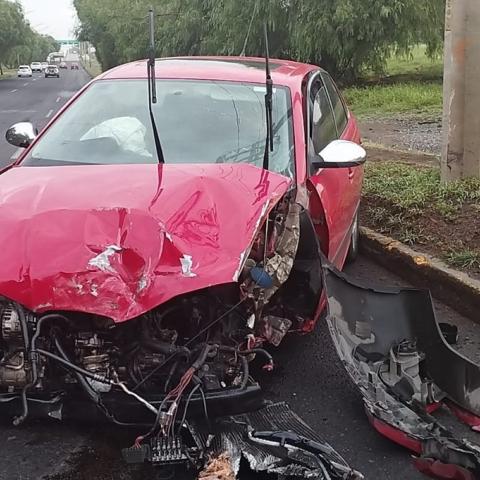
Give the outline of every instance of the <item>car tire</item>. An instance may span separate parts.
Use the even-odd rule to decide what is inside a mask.
[[[352,229],[350,243],[346,259],[346,263],[351,263],[355,261],[358,256],[359,252],[359,242],[360,238],[359,227],[359,216],[357,211],[355,218]]]

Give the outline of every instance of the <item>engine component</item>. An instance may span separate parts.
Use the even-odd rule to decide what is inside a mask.
[[[0,368],[0,384],[9,387],[15,387],[19,388],[24,386],[30,381],[30,376],[26,368],[25,355],[23,351],[17,351],[19,352],[14,352],[3,359]]]
[[[30,382],[30,371],[24,348],[24,342],[20,313],[14,304],[10,302],[0,303],[0,323],[1,341],[3,356],[0,361],[0,386],[4,386],[10,388],[21,388]]]
[[[260,319],[259,324],[257,328],[257,335],[262,338],[263,338],[274,346],[278,347],[286,334],[292,325],[292,321],[286,318],[281,318],[276,316],[270,315],[266,315]]]
[[[104,378],[109,378],[110,370],[110,357],[107,352],[104,340],[95,333],[80,333],[75,341],[79,362],[85,370]],[[97,393],[104,393],[111,390],[111,385],[97,381],[91,378],[85,379]]]
[[[1,336],[2,340],[7,344],[23,344],[23,337],[22,332],[19,312],[12,303],[0,304],[0,314]]]

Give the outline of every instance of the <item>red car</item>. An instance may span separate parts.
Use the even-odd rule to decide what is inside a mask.
[[[365,156],[356,122],[329,75],[318,67],[280,60],[271,61],[271,124],[267,127],[265,59],[251,58],[173,58],[156,62],[157,98],[152,110],[164,162],[160,164],[149,109],[145,62],[138,61],[106,72],[86,86],[35,139],[31,124],[16,124],[6,133],[10,143],[29,148],[16,164],[0,174],[0,294],[3,298],[1,322],[8,365],[0,366],[0,384],[19,423],[29,416],[51,416],[60,411],[71,417],[102,417],[118,423],[134,423],[155,412],[154,432],[172,430],[181,403],[204,404],[222,415],[247,411],[261,400],[259,384],[250,376],[250,362],[256,358],[269,371],[275,364],[265,345],[278,345],[287,331],[311,331],[324,306],[319,245],[324,253],[338,268],[358,251],[358,212]],[[76,408],[81,399],[88,407]],[[271,145],[266,135],[271,127]]]
[[[204,469],[202,479],[221,469],[225,478],[234,478],[243,457],[252,468],[288,477],[295,472],[306,478],[357,479],[363,478],[282,403],[264,405],[257,374],[258,367],[271,371],[275,365],[273,350],[289,332],[310,332],[328,301],[330,331],[340,357],[361,392],[369,419],[378,431],[416,453],[419,470],[441,478],[480,478],[480,449],[454,438],[430,414],[443,403],[470,426],[480,426],[480,368],[448,346],[443,327],[437,324],[428,292],[378,289],[352,283],[338,271],[347,259],[354,259],[358,249],[358,210],[365,157],[356,123],[329,75],[318,67],[280,60],[271,61],[270,70],[262,58],[168,58],[146,66],[144,60],[115,68],[89,83],[38,136],[30,123],[17,124],[7,131],[8,142],[27,149],[15,164],[0,173],[0,413],[14,415],[16,425],[30,417],[100,419],[145,429],[123,454],[128,462],[150,461],[162,465],[185,463]]]

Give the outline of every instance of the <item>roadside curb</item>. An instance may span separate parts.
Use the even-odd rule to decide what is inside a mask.
[[[411,283],[414,287],[429,289],[434,297],[441,299],[441,301],[480,325],[480,281],[472,278],[465,274],[449,267],[442,261],[427,254],[417,252],[398,241],[378,233],[366,227],[360,227],[360,248],[362,252],[380,264],[387,267]]]

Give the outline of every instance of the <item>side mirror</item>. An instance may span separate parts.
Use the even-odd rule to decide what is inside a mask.
[[[36,137],[38,133],[34,127],[30,122],[21,122],[15,124],[8,129],[6,133],[5,137],[8,143],[17,147],[26,148],[31,144]]]
[[[312,165],[315,169],[326,168],[343,168],[361,166],[366,160],[366,153],[365,149],[356,143],[345,140],[334,140],[325,147],[319,154],[319,159],[314,161]]]

